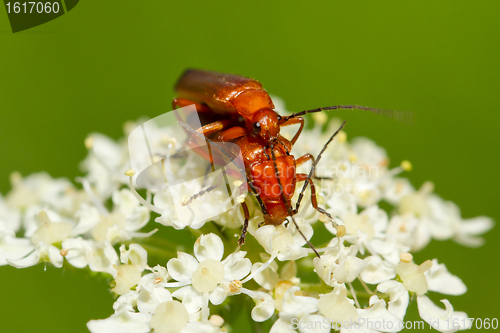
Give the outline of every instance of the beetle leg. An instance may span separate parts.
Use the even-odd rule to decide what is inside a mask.
[[[312,179],[309,179],[309,182],[311,190],[311,201],[314,208],[319,212],[327,216],[328,218],[333,219],[333,217],[327,211],[322,208],[318,206],[317,202],[316,189],[314,183]],[[299,196],[296,207],[293,211],[294,215],[298,213],[300,202],[302,199],[305,189],[304,187],[299,195]],[[302,173],[298,173],[296,177],[297,182],[304,181],[308,179],[309,175]]]
[[[223,130],[228,128],[231,129],[230,127],[234,124],[234,122],[230,120],[220,120],[208,124],[203,126],[195,131],[199,133],[203,134],[207,137],[214,133],[219,132]]]
[[[284,123],[280,124],[280,128],[282,126],[287,126],[296,124],[300,124],[300,125],[299,129],[290,142],[291,142],[292,145],[294,145],[301,133],[303,129],[305,122],[304,124],[304,119],[301,117],[297,117],[293,118],[287,119]]]
[[[198,112],[211,112],[211,110],[207,105],[194,102],[190,100],[182,98],[174,98],[172,102],[172,107],[175,111],[178,107],[183,107],[194,104]]]
[[[218,141],[220,141],[227,142],[243,136],[247,134],[247,130],[242,127],[238,126],[234,126],[220,133],[218,137]]]
[[[214,164],[210,163],[209,164],[208,163],[205,171],[205,175],[202,183],[202,188],[206,187],[206,182],[208,178],[208,176],[210,172],[210,171],[214,171],[213,169],[213,165]]]
[[[302,156],[297,159],[296,160],[296,166],[297,166],[301,165],[307,161],[312,160],[313,164],[315,162],[315,158],[310,154],[308,153]]]
[[[205,142],[209,150],[210,150],[210,144],[206,139],[204,140],[198,137],[196,133],[192,133],[186,142],[186,146],[187,146],[196,151],[204,158],[212,163],[214,162],[210,151],[208,153],[209,156],[207,158],[207,152],[200,152],[204,149],[200,147],[203,146]],[[233,122],[229,120],[221,120],[208,124],[196,130],[197,134],[202,134],[207,137],[224,129],[231,126]]]
[[[311,160],[314,165],[315,161],[315,157],[308,153],[300,157],[296,160],[296,166],[298,166],[304,163],[309,160]],[[330,180],[336,178],[334,177],[320,177],[315,174],[312,176],[317,179],[321,179]]]
[[[245,243],[245,239],[248,227],[249,220],[250,216],[248,208],[245,202],[243,202],[241,203],[243,211],[245,215],[245,218],[243,227],[241,235],[238,241],[238,245],[241,246]]]

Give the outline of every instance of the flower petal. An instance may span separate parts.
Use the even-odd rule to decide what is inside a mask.
[[[143,247],[138,244],[130,244],[128,250],[125,250],[125,246],[124,244],[120,246],[120,259],[123,264],[130,264],[135,266],[142,272],[146,268],[147,264],[147,251]]]
[[[49,260],[55,267],[60,268],[62,267],[63,263],[63,258],[60,253],[60,249],[52,245],[50,245],[48,249],[48,254]]]
[[[174,258],[169,260],[167,264],[167,268],[168,272],[175,280],[180,281],[190,281],[192,276],[198,265],[198,261],[192,256],[186,253],[182,252],[177,252],[178,258]]]
[[[261,272],[255,275],[253,279],[262,287],[267,290],[271,290],[275,288],[279,281],[279,277],[276,271],[278,268],[277,262],[273,261],[270,265]],[[253,265],[251,271],[255,272],[264,264],[259,262]]]
[[[361,279],[365,282],[371,284],[376,284],[392,279],[396,276],[395,270],[395,266],[384,260],[377,256],[371,256],[366,258],[367,264],[366,268],[360,273]]]
[[[429,270],[424,273],[427,279],[429,290],[437,292],[444,294],[453,295],[460,295],[464,294],[468,289],[460,278],[450,273],[449,272],[444,264],[439,264],[436,258],[431,261],[433,264]]]
[[[386,332],[398,332],[402,330],[401,320],[399,319],[386,308],[386,302],[382,299],[380,299],[376,296],[372,296],[370,299],[370,307],[366,309],[362,309],[358,310],[358,324],[367,328],[380,328],[381,331]]]
[[[327,333],[331,332],[331,324],[328,318],[315,314],[311,314],[313,315],[308,315],[300,319],[301,323],[299,323],[299,329],[298,327],[300,333]]]
[[[87,254],[91,249],[91,244],[88,240],[84,240],[80,237],[76,238],[70,238],[66,240],[62,243],[62,248],[68,250],[68,254],[64,258],[73,266],[79,268],[85,268],[88,264]]]
[[[196,313],[201,309],[203,304],[202,299],[202,294],[198,292],[191,286],[187,286],[182,288],[181,288],[172,293],[172,296],[182,301],[182,303],[186,308],[190,314]]]
[[[18,268],[24,268],[36,265],[39,262],[40,258],[39,252],[36,249],[29,254],[25,257],[20,259],[12,260],[6,259],[7,263],[12,266]]]
[[[291,325],[291,323],[280,318],[278,320],[277,319],[271,328],[271,329],[269,333],[294,333],[298,332],[296,330],[292,328],[292,326],[294,324],[293,320]],[[294,319],[296,320],[295,325],[299,324],[298,323],[298,319],[296,318]]]
[[[287,290],[285,294],[283,299],[282,304],[283,311],[293,316],[294,317],[299,318],[305,315],[313,313],[318,311],[318,299],[311,297],[303,296],[299,296],[295,294],[301,289],[295,285]]]
[[[226,299],[228,294],[229,294],[229,288],[224,283],[220,283],[211,293],[210,291],[209,299],[212,304],[217,305],[221,304]]]
[[[349,283],[355,280],[363,269],[366,267],[367,263],[365,260],[358,258],[353,255],[348,255],[341,261],[339,265],[335,270],[333,277],[336,281],[343,283]]]
[[[351,300],[347,298],[347,291],[344,285],[340,284],[337,284],[332,292],[327,294],[321,295],[319,299],[318,306],[320,313],[331,321],[336,323],[353,322],[357,321],[358,315],[357,310],[351,302]]]
[[[25,238],[16,238],[13,231],[5,231],[0,233],[0,266],[8,264],[6,259],[8,259],[12,262],[20,259],[26,256],[35,249],[33,245],[32,245],[30,240]]]
[[[137,306],[138,310],[142,313],[148,313],[153,314],[155,309],[159,304],[168,301],[172,300],[171,292],[166,289],[161,287],[151,288],[151,291],[144,288],[140,290],[139,294],[139,298],[137,300]]]
[[[167,301],[158,305],[154,312],[155,312],[150,322],[151,328],[153,328],[155,333],[177,333],[182,331],[187,324],[189,320],[189,315],[184,305],[177,301]]]
[[[407,291],[404,287],[402,283],[392,280],[383,282],[377,286],[377,290],[383,293],[389,294],[388,310],[398,318],[398,319],[403,320],[406,313],[409,302],[409,295]]]
[[[110,274],[114,277],[116,277],[116,271],[113,267],[113,265],[119,265],[119,261],[118,256],[112,245],[108,242],[96,243],[98,242],[92,242],[93,245],[88,255],[89,263],[89,267],[92,271],[99,272],[105,272]]]
[[[194,247],[194,251],[195,255],[199,262],[209,259],[221,261],[224,251],[224,246],[222,241],[219,236],[212,233],[200,236],[196,241]]]
[[[247,275],[250,271],[252,267],[252,263],[248,258],[244,258],[246,251],[238,251],[238,252],[230,254],[223,262],[225,270],[225,274],[224,278],[230,281],[235,280],[240,280]]]
[[[255,293],[257,297],[253,297],[254,301],[256,302],[256,306],[252,309],[251,316],[254,321],[258,322],[262,322],[270,318],[274,314],[275,310],[275,301],[273,297],[269,294],[261,291],[256,291]]]
[[[418,296],[417,301],[420,317],[428,323],[433,328],[442,332],[454,332],[458,330],[462,330],[470,327],[470,321],[466,313],[454,311],[452,306],[449,301],[445,299],[441,300],[445,305],[445,309],[443,309],[434,304],[426,295],[422,296]]]

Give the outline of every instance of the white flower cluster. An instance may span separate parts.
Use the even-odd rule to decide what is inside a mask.
[[[483,245],[481,235],[493,226],[493,221],[486,217],[463,219],[457,206],[433,194],[433,185],[429,182],[416,189],[399,173],[411,170],[411,164],[405,161],[391,170],[385,150],[364,137],[347,142],[345,132],[340,132],[325,152],[315,174],[322,180],[315,180],[319,204],[334,217],[334,221],[312,209],[310,202],[304,201],[294,220],[308,240],[316,233],[330,236],[325,244],[314,244],[321,256],[316,258],[293,223],[258,226],[263,219],[259,206],[250,198],[246,199],[251,214],[247,244],[240,250],[234,237],[244,220],[239,205],[220,215],[212,222],[176,224],[173,210],[164,190],[150,190],[143,199],[133,187],[127,187],[134,174],[129,170],[129,158],[125,141],[116,142],[101,134],[93,134],[84,141],[90,152],[81,165],[86,174],[77,181],[83,185],[81,190],[65,179],[53,179],[45,173],[34,174],[24,178],[15,172],[11,177],[12,189],[5,197],[0,196],[0,264],[23,268],[47,261],[59,268],[66,264],[113,276],[113,292],[119,296],[114,304],[115,313],[107,319],[91,320],[87,325],[91,332],[165,333],[170,332],[225,332],[230,328],[232,319],[220,315],[229,308],[244,308],[240,302],[251,302],[251,319],[257,323],[273,320],[271,332],[329,332],[332,328],[341,332],[399,332],[411,298],[416,298],[421,318],[438,330],[449,332],[467,328],[467,314],[457,311],[444,299],[445,310],[433,303],[427,295],[430,291],[450,295],[466,293],[466,285],[435,258],[416,265],[410,252],[421,250],[433,239],[441,240],[450,239],[470,247]],[[147,240],[156,236],[149,224],[152,212],[157,213],[158,228],[190,229],[197,237],[192,254],[180,251],[173,245],[164,252],[172,254],[162,259],[168,264],[149,267]],[[292,150],[295,157],[308,153],[317,156],[322,145],[341,124],[331,120],[326,131],[321,130],[326,121],[324,114],[316,114],[314,129],[304,131]],[[175,141],[175,130],[158,129],[149,143],[166,154],[179,148],[181,144]],[[221,196],[215,191],[199,196],[189,205],[207,212]],[[191,169],[205,166],[185,163],[187,179]],[[186,188],[186,193],[193,195],[203,189],[201,182],[198,189]],[[388,212],[378,206],[382,201],[394,207]],[[299,166],[299,172],[308,172],[311,164]],[[169,244],[175,244],[175,230],[171,230]],[[383,326],[374,326],[373,322],[384,322]],[[298,186],[294,202],[302,186]]]

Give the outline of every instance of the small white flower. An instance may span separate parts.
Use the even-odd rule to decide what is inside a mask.
[[[257,240],[271,256],[276,256],[278,260],[282,261],[287,260],[295,260],[307,256],[309,252],[304,246],[306,242],[300,233],[298,232],[293,223],[289,222],[287,227],[284,227],[283,224],[278,226],[268,225],[263,226],[257,229],[254,235]],[[301,231],[307,239],[310,239],[314,231],[309,223],[301,223],[301,219],[296,219],[298,225]]]
[[[388,164],[388,160],[387,153],[385,149],[377,145],[374,141],[364,137],[357,137],[352,140],[351,145],[352,152],[356,155],[356,163],[360,165],[367,166],[377,166],[382,168],[386,168]]]
[[[12,190],[6,195],[6,201],[9,206],[21,209],[25,209],[29,207],[36,206],[49,208],[61,213],[72,213],[75,207],[73,194],[77,192],[76,188],[71,183],[68,179],[63,178],[55,179],[51,178],[47,172],[36,173],[24,178],[18,173],[13,173],[11,176]]]
[[[96,133],[92,133],[87,138],[85,142],[89,153],[85,159],[80,165],[81,169],[87,173],[87,178],[96,190],[98,197],[102,200],[107,199],[113,191],[121,184],[125,184],[127,180],[123,173],[129,168],[129,159],[126,146],[122,143],[116,143],[108,137],[104,135]]]
[[[431,235],[428,227],[413,215],[404,214],[406,215],[394,215],[389,222],[389,226],[387,229],[387,235],[391,236],[400,244],[405,246],[408,250],[417,251],[427,246],[431,239]]]
[[[129,190],[124,189],[113,193],[114,210],[110,214],[102,215],[92,230],[92,235],[95,240],[100,241],[106,240],[114,244],[121,241],[126,241],[136,237],[148,236],[137,231],[147,224],[150,218],[150,212],[146,207],[140,206],[139,202]]]
[[[455,295],[463,294],[467,289],[460,279],[450,274],[444,265],[439,265],[437,260],[432,261],[428,260],[418,266],[412,262],[402,262],[397,266],[396,271],[403,282],[404,288],[410,292],[415,292],[417,295],[417,302],[420,316],[434,328],[442,332],[451,332],[469,327],[469,321],[465,312],[455,312],[448,300],[441,300],[445,305],[446,309],[444,310],[438,307],[424,294],[429,290],[431,284],[433,291]],[[437,266],[431,271],[430,271],[435,264]],[[401,292],[397,293],[401,296]]]
[[[401,283],[393,280],[389,280],[379,284],[376,289],[381,292],[389,295],[388,310],[400,320],[403,321],[409,302],[409,294]]]
[[[178,252],[178,258],[174,258],[168,261],[167,266],[168,273],[177,281],[179,281],[178,286],[187,285],[192,285],[193,289],[189,289],[189,291],[196,291],[200,299],[205,294],[209,295],[210,301],[216,305],[222,303],[228,295],[241,292],[241,282],[239,287],[231,288],[232,283],[237,283],[251,271],[251,264],[250,260],[244,257],[247,252],[241,251],[231,254],[221,262],[224,250],[222,240],[214,234],[209,234],[200,236],[195,243],[194,250],[195,257],[185,253]]]
[[[400,202],[399,211],[403,216],[408,215],[417,217],[419,229],[414,229],[420,233],[414,236],[419,238],[426,237],[427,232],[433,238],[440,240],[446,240],[451,238],[463,245],[475,247],[481,245],[484,241],[478,236],[493,227],[493,221],[485,217],[480,217],[473,219],[463,220],[460,215],[460,210],[453,202],[444,200],[438,196],[432,193],[433,189],[433,183],[427,182],[416,192],[403,197]],[[412,246],[412,250],[417,250],[428,244],[422,241],[419,247]],[[424,232],[422,228],[426,229]]]
[[[150,315],[141,313],[136,313],[123,310],[117,312],[107,319],[96,320],[92,320],[87,323],[87,326],[90,332],[95,333],[146,333],[150,332],[149,319],[150,321]]]
[[[32,266],[41,261],[48,261],[58,268],[62,267],[63,259],[59,249],[53,244],[60,243],[69,238],[72,232],[72,224],[65,222],[52,222],[45,211],[40,211],[38,215],[39,225],[38,229],[33,234],[30,239],[32,244],[21,242],[26,246],[24,250],[18,247],[15,250],[19,252],[27,252],[30,250],[32,251],[24,257],[20,258],[12,259],[7,258],[7,262],[14,267],[21,268]],[[18,241],[14,243],[18,246],[22,243]]]
[[[120,295],[122,295],[130,291],[131,288],[139,284],[142,272],[147,266],[147,252],[139,244],[130,244],[129,250],[125,250],[125,245],[120,246],[120,260],[123,265],[113,265],[113,267],[117,272],[115,280],[116,284],[112,291]],[[166,293],[170,294],[167,290]]]
[[[401,262],[396,268],[396,272],[399,276],[403,282],[403,285],[408,291],[416,293],[418,295],[422,295],[428,292],[428,285],[426,277],[424,274],[432,265],[431,261],[428,260],[420,265],[416,265],[415,263],[411,262]]]
[[[120,246],[120,260],[122,264],[129,264],[135,266],[141,273],[147,266],[147,251],[143,247],[138,244],[130,244],[127,251],[124,244]]]
[[[133,265],[113,265],[117,272],[117,275],[115,279],[116,286],[111,290],[117,294],[122,295],[130,291],[131,288],[135,286],[139,283],[141,277],[141,273],[137,267]]]
[[[380,327],[380,331],[385,332],[398,332],[402,330],[401,321],[392,313],[387,309],[386,302],[382,299],[380,299],[376,296],[372,296],[369,301],[369,307],[365,309],[357,309],[358,315],[357,321],[353,325],[342,327],[340,331],[342,333],[350,333],[359,332],[360,330],[368,332],[376,332],[379,331],[372,328],[376,327]]]
[[[356,322],[358,315],[357,310],[353,304],[354,302],[347,297],[347,291],[344,285],[340,284],[336,284],[333,291],[327,294],[320,295],[318,306],[321,314],[332,322],[339,323],[341,327],[345,322]]]
[[[330,243],[329,247],[335,248],[326,252],[319,258],[313,258],[315,269],[319,276],[330,286],[334,286],[336,282],[345,283],[349,283],[355,280],[367,264],[364,260],[356,257],[357,251],[357,247],[353,246],[346,248],[341,241],[340,244],[337,237]]]
[[[389,178],[383,183],[384,199],[393,205],[399,205],[402,198],[411,194],[415,192],[415,190],[408,179],[397,177]]]
[[[126,307],[120,308],[112,315],[109,318],[97,320],[92,320],[87,323],[87,327],[91,333],[148,333],[151,329],[150,325],[151,315],[147,313],[138,313],[130,311]]]
[[[167,301],[172,300],[172,294],[160,284],[154,283],[154,280],[144,281],[148,279],[147,275],[152,275],[154,274],[149,274],[144,276],[140,279],[138,288],[137,288],[139,295],[137,301],[137,306],[138,310],[142,313],[154,313],[155,308],[161,303]]]
[[[67,250],[66,258],[71,265],[80,268],[86,267],[88,265],[90,269],[95,272],[102,272],[110,274],[114,277],[116,276],[116,271],[113,265],[119,265],[119,259],[117,254],[112,245],[108,242],[98,242],[91,240],[85,240],[80,237],[75,238],[70,238],[62,243],[62,248]]]
[[[282,303],[282,311],[280,311],[280,319],[290,322],[292,319],[296,318],[300,321],[302,319],[306,316],[318,312],[318,299],[313,297],[301,296],[297,295],[300,289],[299,287],[293,286],[287,290],[284,296]]]

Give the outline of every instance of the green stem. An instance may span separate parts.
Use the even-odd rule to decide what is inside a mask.
[[[180,244],[175,243],[168,239],[164,237],[160,237],[155,234],[154,234],[146,239],[145,238],[145,243],[150,244],[154,246],[165,247],[174,248],[178,246]]]
[[[307,292],[316,293],[327,293],[330,287],[323,282],[320,283],[313,284],[309,284],[305,283],[299,285],[301,289]],[[371,296],[376,295],[380,298],[387,299],[388,295],[383,293],[379,293],[373,292],[374,293],[369,293],[365,291],[355,291],[356,295],[358,299],[369,300]],[[351,291],[348,288],[347,291],[348,296],[352,297],[353,296]]]
[[[152,245],[146,244],[140,244],[148,253],[155,257],[160,258],[164,258],[168,260],[168,259],[176,257],[176,252],[171,250],[167,250],[164,248],[160,248]]]

